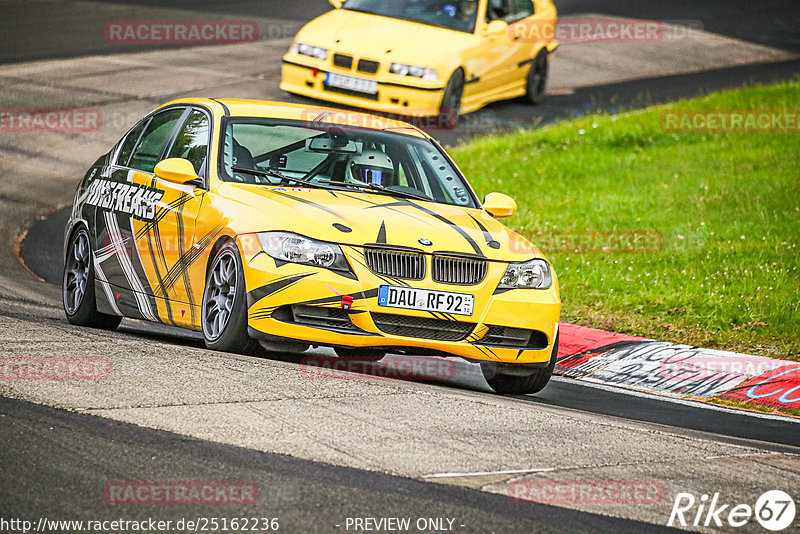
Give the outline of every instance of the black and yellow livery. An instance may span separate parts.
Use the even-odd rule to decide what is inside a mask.
[[[371,357],[388,352],[458,356],[483,362],[491,385],[500,391],[537,391],[547,383],[554,363],[560,308],[557,278],[539,249],[495,220],[515,213],[513,200],[495,192],[481,203],[447,154],[427,134],[407,124],[354,113],[256,101],[188,99],[167,103],[143,119],[90,168],[77,191],[65,241],[64,308],[71,323],[113,329],[123,316],[202,331],[210,349],[249,352],[257,342],[270,349],[302,350],[310,345],[333,346],[342,354]]]

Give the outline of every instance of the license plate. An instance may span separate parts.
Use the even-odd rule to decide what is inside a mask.
[[[338,74],[328,72],[325,81],[326,85],[370,94],[376,94],[378,90],[378,85],[376,81]]]
[[[439,312],[469,316],[473,315],[474,295],[468,294],[413,288],[383,285],[379,287],[378,302],[379,306],[397,308]]]

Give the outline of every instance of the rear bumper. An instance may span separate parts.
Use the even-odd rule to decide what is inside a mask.
[[[522,364],[545,364],[549,362],[556,334],[561,305],[556,282],[549,290],[514,290],[498,293],[495,288],[505,269],[505,264],[490,262],[489,271],[483,283],[468,287],[439,284],[428,280],[410,283],[416,287],[454,292],[467,292],[475,295],[474,316],[444,316],[440,314],[379,306],[377,301],[378,287],[387,283],[360,264],[353,262],[356,279],[324,269],[294,264],[277,265],[268,255],[261,253],[249,258],[243,257],[248,298],[248,324],[251,337],[272,341],[281,340],[327,346],[375,348],[404,353],[458,356],[472,360]],[[532,332],[525,344],[504,343],[520,335],[522,330]],[[353,297],[351,309],[343,310],[341,298],[346,295]],[[355,252],[348,247],[343,247],[349,258]]]
[[[341,74],[365,78],[376,79],[378,84],[378,91],[376,96],[328,87],[324,83],[329,69],[305,64],[294,59],[283,59],[281,89],[288,92],[308,97],[359,108],[364,108],[400,116],[421,117],[438,115],[445,87],[435,87],[427,85],[414,86],[384,80],[379,76],[360,75],[356,72],[341,72]]]

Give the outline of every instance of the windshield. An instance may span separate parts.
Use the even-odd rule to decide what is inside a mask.
[[[474,32],[477,18],[478,0],[409,0],[405,1],[389,0],[349,0],[344,4],[343,9],[385,16],[470,33]]]
[[[461,176],[438,146],[428,140],[403,134],[309,122],[248,118],[226,119],[223,134],[219,173],[222,180],[260,185],[281,186],[297,186],[300,179],[311,186],[344,189],[360,194],[375,193],[403,197],[413,197],[440,203],[472,208],[477,206],[472,194]],[[246,169],[253,169],[256,173],[247,173]]]

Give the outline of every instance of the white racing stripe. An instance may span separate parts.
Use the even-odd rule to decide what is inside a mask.
[[[115,245],[112,243],[100,249],[95,252],[95,257],[98,262],[103,262],[114,255]]]
[[[118,315],[122,315],[115,298],[111,291],[110,287],[107,281],[101,266],[100,260],[95,257],[94,260],[95,276],[100,278],[100,284],[103,289],[112,308]]]
[[[145,290],[140,279],[137,276],[131,261],[127,253],[121,232],[119,228],[117,220],[113,213],[106,211],[105,216],[109,236],[115,248],[116,255],[119,260],[123,270],[132,290],[140,311],[145,318],[151,321],[157,321],[145,294]]]

